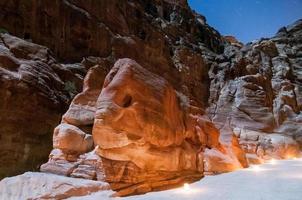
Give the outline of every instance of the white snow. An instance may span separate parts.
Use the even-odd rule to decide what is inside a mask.
[[[118,200],[175,200],[179,199],[184,200],[202,200],[200,199],[209,200],[302,200],[302,158],[295,160],[279,160],[260,165],[256,168],[253,166],[247,169],[244,169],[229,173],[213,176],[208,176],[195,183],[189,185],[189,188],[181,188],[158,192],[154,192],[142,195],[120,198],[114,198]],[[104,199],[104,193],[101,192],[95,193],[88,196],[77,198],[71,198],[74,199],[88,200],[97,199]]]

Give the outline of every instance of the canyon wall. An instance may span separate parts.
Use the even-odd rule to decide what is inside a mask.
[[[251,163],[271,158],[288,158],[297,156],[302,145],[302,98],[301,55],[302,20],[280,29],[274,38],[266,38],[244,45],[231,36],[224,37],[208,25],[205,18],[191,10],[186,1],[98,0],[83,1],[79,0],[18,0],[10,1],[0,0],[0,30],[16,36],[1,33],[0,48],[0,111],[0,143],[1,159],[0,178],[35,169],[45,161],[40,170],[62,175],[108,182],[121,196],[168,188],[182,183],[199,179],[206,174],[220,173],[247,166],[246,157]],[[52,148],[48,161],[47,156]]]
[[[38,170],[41,163],[47,159],[48,152],[52,148],[51,141],[53,128],[59,123],[62,113],[67,109],[71,99],[77,92],[81,90],[82,81],[85,70],[75,66],[74,68],[59,64],[54,58],[48,48],[25,41],[7,34],[0,34],[0,121],[1,125],[0,132],[0,177],[3,177],[24,172],[26,170]]]
[[[23,46],[16,46],[12,49],[4,43],[0,44],[9,52],[25,51],[22,56],[31,61],[41,59],[48,68],[40,72],[40,61],[37,65],[36,70],[27,69],[37,81],[48,79],[39,85],[34,81],[20,82],[28,87],[27,93],[16,92],[11,95],[10,100],[5,100],[13,105],[1,104],[3,110],[0,124],[7,124],[0,128],[1,140],[1,148],[3,164],[9,161],[17,168],[4,167],[5,176],[28,170],[35,170],[42,160],[47,160],[47,155],[51,145],[52,130],[60,122],[60,117],[66,110],[73,96],[80,91],[83,77],[89,68],[97,64],[101,66],[99,83],[102,84],[104,78],[117,59],[127,57],[133,59],[148,70],[163,77],[179,92],[187,96],[191,104],[203,109],[206,107],[209,91],[209,85],[207,56],[214,56],[213,52],[222,53],[224,41],[217,31],[206,24],[205,18],[191,11],[185,1],[146,1],[92,0],[86,1],[54,0],[16,0],[10,1],[0,0],[0,27],[3,32],[8,32],[26,40]],[[30,41],[47,47],[45,55],[36,54],[33,59],[30,48],[39,48]],[[27,98],[37,98],[32,94],[41,87],[45,87],[48,89],[41,98],[34,100]],[[3,52],[1,69],[7,70],[7,54]],[[0,86],[4,93],[3,102],[10,89]],[[1,75],[3,85],[9,82]],[[35,149],[39,146],[46,149],[41,151]],[[46,59],[42,56],[50,57],[51,63]],[[7,114],[8,110],[12,113],[12,118]],[[44,141],[39,145],[38,140]],[[19,59],[18,55],[11,55]],[[52,82],[52,75],[56,78]],[[19,124],[25,124],[24,128]],[[11,37],[6,35],[1,37]],[[29,121],[31,125],[27,127]]]
[[[226,47],[223,54],[216,57],[209,72],[211,81],[208,114],[217,127],[223,131],[225,124],[228,124],[239,138],[242,146],[248,153],[256,154],[261,157],[268,155],[278,158],[288,158],[295,157],[299,148],[302,144],[301,112],[302,106],[302,82],[301,78],[302,64],[302,42],[302,20],[299,20],[291,25],[280,29],[274,38],[264,38],[244,46],[236,45],[231,45]]]

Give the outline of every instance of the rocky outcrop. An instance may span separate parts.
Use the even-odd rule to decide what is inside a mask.
[[[92,67],[84,80],[92,84],[75,97],[69,109],[63,117],[62,123],[54,130],[54,149],[50,156],[49,162],[41,166],[42,172],[50,172],[75,177],[102,180],[110,183],[119,196],[143,193],[155,190],[164,189],[200,179],[204,173],[219,173],[241,168],[247,166],[243,151],[232,143],[227,145],[220,143],[219,138],[219,132],[203,113],[201,109],[192,107],[184,95],[176,91],[165,79],[150,72],[131,59],[122,59],[117,61],[106,77],[104,83],[90,80],[96,76],[98,66]],[[93,137],[94,149],[89,142],[91,137]],[[98,88],[103,84],[102,90]]]
[[[0,37],[0,121],[2,125],[0,129],[0,161],[6,165],[0,165],[0,177],[11,175],[39,167],[51,149],[51,134],[53,138],[53,147],[48,162],[41,166],[41,171],[79,178],[106,181],[121,196],[165,189],[187,182],[198,180],[204,175],[230,171],[247,166],[245,152],[250,162],[257,163],[263,159],[296,157],[302,145],[301,118],[302,101],[301,88],[301,20],[290,26],[282,28],[272,39],[263,39],[244,45],[231,36],[223,37],[206,23],[206,18],[192,11],[185,0],[104,0],[100,1],[88,0],[15,0],[11,1],[0,1],[0,31],[6,30],[27,41],[2,33]],[[82,61],[75,64],[59,64],[77,62]],[[67,111],[68,104],[73,97],[72,101]],[[45,46],[35,45],[31,41]],[[65,112],[60,122],[60,117]]]
[[[16,43],[27,44],[21,47],[12,47],[11,51],[17,55],[15,57],[29,60],[40,59],[48,66],[40,74],[39,70],[34,70],[32,78],[38,81],[45,80],[44,82],[35,86],[43,88],[43,98],[33,99],[24,102],[28,108],[25,112],[27,116],[13,117],[14,122],[2,122],[8,124],[3,128],[1,135],[4,147],[2,159],[20,161],[23,155],[26,168],[19,162],[15,162],[16,169],[5,169],[6,173],[0,176],[11,175],[31,169],[35,169],[43,159],[50,149],[51,131],[59,121],[60,115],[64,113],[70,100],[79,90],[82,78],[86,70],[99,64],[95,69],[98,73],[94,72],[89,81],[103,83],[104,78],[117,59],[127,57],[134,59],[148,70],[163,77],[177,90],[189,98],[190,104],[203,109],[206,107],[209,92],[208,66],[207,57],[214,57],[214,52],[222,52],[224,41],[216,30],[207,25],[204,17],[191,11],[186,2],[182,0],[172,1],[143,1],[139,0],[131,1],[108,0],[100,1],[65,1],[19,0],[15,1],[0,1],[0,28],[26,40],[26,42],[16,38]],[[69,120],[67,123],[79,125],[71,115],[80,115],[88,121],[81,125],[81,130],[88,131],[92,129],[90,120],[93,119],[94,100],[87,99],[87,96],[95,96],[101,88],[101,84],[90,87],[91,83],[84,83],[86,89],[81,96],[77,96],[72,104],[72,108],[64,115],[63,120]],[[32,123],[31,128],[17,128],[13,130],[6,130],[16,126],[21,119]],[[33,133],[38,134],[41,141],[45,141],[41,147],[46,150],[37,149],[36,139],[32,139]],[[10,104],[18,104],[14,110],[22,110],[19,99],[10,100]],[[65,63],[77,62],[82,60],[82,64],[59,64],[55,57]],[[63,135],[59,132],[57,138],[65,137],[67,141],[73,133]],[[13,63],[4,61],[3,68],[14,67]],[[19,138],[29,138],[14,143],[16,132]],[[10,152],[21,152],[13,154],[19,158],[13,159],[9,158]],[[28,94],[18,93],[21,99],[27,99]],[[30,43],[30,41],[44,45],[48,48]],[[89,106],[81,106],[83,102],[89,102]],[[30,50],[38,47],[46,50]],[[78,138],[86,137],[82,134],[77,134]],[[28,91],[34,91],[37,89],[29,87]],[[18,146],[21,150],[16,151],[14,146]],[[5,117],[2,120],[13,120]],[[27,160],[27,156],[35,158]],[[39,110],[40,114],[34,113]],[[50,102],[45,103],[45,99]],[[32,98],[36,98],[33,94]]]
[[[244,46],[244,44],[239,41],[233,36],[229,36],[231,35],[227,36],[224,36],[224,39],[229,43],[234,46],[236,46],[240,48]]]
[[[236,45],[231,45],[226,47],[223,55],[219,55],[213,63],[210,71],[211,87],[208,112],[210,117],[215,124],[223,131],[226,124],[233,129],[235,133],[240,139],[240,144],[247,152],[256,154],[260,157],[270,157],[283,158],[294,157],[299,154],[299,144],[301,148],[301,129],[302,125],[301,116],[302,105],[301,96],[301,45],[301,38],[302,22],[301,20],[286,28],[280,29],[276,36],[270,39],[262,39],[253,43],[250,43],[241,48]]]
[[[0,130],[0,162],[2,163],[0,167],[0,178],[7,176],[14,175],[27,170],[37,170],[40,164],[47,159],[48,153],[51,149],[51,144],[52,130],[60,121],[61,115],[67,108],[71,98],[77,90],[81,88],[83,76],[85,70],[78,68],[69,68],[58,63],[53,57],[48,48],[31,43],[6,34],[0,34],[0,121],[1,125]]]
[[[0,1],[1,10],[0,17],[0,27],[28,41],[32,41],[48,47],[58,59],[65,63],[77,62],[83,60],[82,65],[57,65],[61,68],[68,68],[72,72],[69,76],[80,73],[81,77],[85,72],[80,72],[83,65],[87,69],[97,64],[102,68],[94,68],[99,73],[92,73],[95,78],[89,78],[90,82],[97,81],[102,84],[104,78],[117,59],[126,57],[134,59],[148,70],[163,77],[178,91],[188,97],[190,104],[203,109],[206,107],[209,91],[208,65],[207,61],[209,57],[216,57],[214,52],[219,53],[223,51],[224,40],[219,33],[208,25],[204,17],[191,11],[186,1],[181,0],[173,1],[168,0],[162,1],[146,1],[136,0],[132,1],[106,0],[100,2],[92,1],[66,1],[16,0],[18,1]],[[90,88],[91,83],[87,83],[86,89],[81,96],[74,99],[69,112],[64,115],[63,120],[67,120],[71,124],[80,125],[83,132],[88,132],[92,129],[90,121],[95,111],[93,98],[87,97],[97,95],[101,85]],[[56,122],[47,130],[48,134],[44,131],[36,130],[32,132],[41,132],[49,138],[44,141],[50,141],[50,130],[58,123],[59,115],[64,112],[69,99],[68,97],[61,107],[57,106],[50,111],[43,111],[43,113],[50,113],[57,112]],[[74,89],[74,81],[62,76],[64,87],[74,95],[79,91]],[[48,96],[62,92],[61,89],[52,90],[52,82],[47,82],[44,86],[49,87]],[[71,115],[80,115],[88,121],[83,124],[77,124]],[[67,141],[72,133],[62,135],[58,131],[58,138],[65,137]],[[31,119],[34,127],[44,124]],[[41,159],[37,159],[31,168],[35,168],[37,163],[41,163]],[[32,151],[42,153],[31,146],[26,148]],[[82,106],[83,102],[89,102],[89,106]],[[79,139],[86,136],[82,134],[77,134]],[[31,107],[38,111],[38,104]],[[46,148],[42,154],[46,154],[50,148]],[[45,117],[36,117],[40,120],[45,121]],[[40,104],[41,99],[36,102]],[[54,73],[49,70],[49,74]]]
[[[65,177],[51,174],[39,173],[28,172],[18,176],[3,179],[0,183],[0,199],[8,199],[12,200],[27,199],[39,199],[43,200],[48,199],[66,199],[72,197],[79,197],[91,194],[91,193],[96,192],[104,191],[104,197],[108,198],[112,193],[108,184],[100,181],[83,180]]]

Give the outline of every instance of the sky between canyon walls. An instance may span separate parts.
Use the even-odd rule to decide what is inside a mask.
[[[301,18],[302,18],[302,0],[188,0],[190,7],[197,12],[205,16],[207,19],[208,24],[212,26],[224,35],[232,35],[242,42],[246,43],[262,37],[271,37],[282,27],[290,24]]]

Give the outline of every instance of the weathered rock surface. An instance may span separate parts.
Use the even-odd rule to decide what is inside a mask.
[[[18,176],[3,179],[0,183],[0,199],[12,200],[29,199],[39,199],[43,200],[50,199],[54,199],[58,200],[62,199],[66,199],[70,197],[76,197],[88,195],[94,192],[99,192],[104,190],[104,197],[109,197],[112,193],[109,184],[99,181],[83,180],[50,174],[40,173],[28,172]]]
[[[75,177],[100,180],[109,182],[114,190],[118,191],[116,195],[122,196],[141,193],[168,188],[200,179],[205,171],[209,173],[219,173],[241,168],[247,166],[243,151],[235,150],[234,144],[222,145],[219,141],[219,132],[206,116],[202,116],[202,110],[195,107],[195,111],[183,94],[177,93],[174,89],[165,79],[150,72],[131,59],[119,59],[105,78],[102,90],[96,87],[103,84],[98,81],[92,81],[98,72],[99,65],[90,69],[84,81],[91,84],[89,88],[95,93],[88,92],[85,86],[83,92],[76,96],[67,112],[63,117],[63,121],[54,131],[54,149],[50,156],[49,162],[41,166],[41,171]],[[92,133],[95,150],[85,154],[89,149],[82,146],[85,137],[91,137]],[[90,107],[90,109],[81,109],[80,114],[74,116],[75,104],[85,108]],[[210,153],[203,153],[211,151],[220,155],[217,159]],[[80,129],[86,126],[92,126],[92,129],[85,129],[86,133]],[[221,166],[217,167],[218,162]],[[203,165],[207,166],[205,170]]]
[[[79,82],[74,79],[85,73],[83,67],[88,68],[93,67],[99,73],[92,73],[95,77],[89,79],[92,83],[84,82],[86,89],[74,99],[68,112],[63,117],[62,121],[78,127],[85,133],[91,133],[94,116],[96,98],[91,96],[98,96],[103,84],[91,86],[95,80],[101,83],[117,59],[126,57],[134,59],[150,71],[163,77],[178,91],[187,96],[191,104],[201,108],[206,108],[209,92],[208,64],[207,57],[215,57],[215,52],[219,53],[223,51],[224,40],[219,33],[208,25],[204,17],[191,11],[185,0],[146,1],[136,0],[132,1],[108,0],[96,1],[92,0],[86,1],[78,0],[74,1],[30,0],[18,0],[16,1],[0,1],[0,27],[19,37],[48,47],[47,53],[56,64],[49,67],[55,66],[55,72],[46,68],[44,72],[49,76],[57,73],[62,82],[58,84],[51,78],[43,83],[43,87],[47,88],[47,92],[43,92],[46,99],[51,98],[46,105],[43,98],[33,99],[35,95],[22,94],[18,91],[21,100],[28,99],[26,116],[14,117],[14,122],[4,122],[5,126],[1,128],[1,144],[8,144],[1,147],[8,150],[2,151],[6,162],[21,161],[23,156],[27,166],[23,169],[24,163],[13,164],[16,168],[5,168],[5,174],[1,177],[36,168],[50,150],[51,131],[59,121],[60,116],[65,110],[70,99],[66,92],[67,89],[73,96],[77,93],[80,86]],[[23,46],[21,51],[13,47],[13,51],[23,58],[31,47]],[[22,120],[31,122],[30,128],[21,126],[13,130],[8,130]],[[50,52],[64,63],[71,63],[83,60],[82,65],[59,65]],[[38,145],[31,133],[39,133],[39,141],[44,141],[42,145]],[[18,99],[10,100],[11,104],[19,104],[14,110],[22,110]],[[40,51],[29,54],[36,56],[26,58],[32,61],[41,55]],[[7,60],[5,68],[14,68],[15,64]],[[32,75],[38,80],[43,79],[41,74],[37,72]],[[20,152],[15,154],[17,158],[12,159],[9,152]],[[25,132],[30,132],[28,137],[23,136]],[[36,158],[28,161],[27,156]],[[62,96],[63,100],[58,100],[58,96]],[[12,120],[4,116],[5,121]],[[36,90],[30,87],[29,91]],[[58,93],[66,93],[62,95]]]
[[[25,41],[7,34],[0,34],[0,125],[0,178],[11,175],[15,175],[28,170],[37,170],[42,161],[47,160],[47,156],[51,148],[52,129],[60,122],[60,118],[63,112],[65,112],[72,97],[81,87],[84,72],[80,68],[70,69],[58,63],[53,57],[48,48]]]
[[[270,158],[285,158],[297,156],[302,146],[302,95],[301,56],[302,20],[281,29],[274,38],[261,40],[244,45],[231,36],[223,37],[206,23],[206,19],[192,11],[185,0],[133,0],[129,1],[111,0],[94,1],[68,0],[59,1],[43,0],[16,0],[12,1],[0,1],[0,27],[29,41],[22,40],[3,33],[0,37],[0,124],[0,160],[0,178],[37,167],[49,152],[52,131],[57,124],[53,136],[53,149],[50,154],[49,161],[41,166],[41,171],[79,178],[107,181],[119,196],[165,189],[187,182],[198,180],[205,174],[221,173],[247,166],[245,152],[251,164]],[[74,95],[72,102],[59,125],[60,117],[65,111],[69,102]],[[83,61],[79,64],[59,64],[55,57],[66,63]],[[82,92],[78,94],[86,71]],[[32,44],[30,40],[48,47]]]
[[[65,64],[55,68],[56,70],[64,68],[63,76],[58,73],[65,89],[70,90],[73,96],[78,92],[74,88],[81,86],[72,77],[76,74],[83,74],[83,65],[87,69],[93,66],[98,73],[93,73],[95,77],[88,79],[93,82],[99,80],[100,84],[117,59],[127,57],[135,60],[150,71],[163,77],[178,91],[188,97],[191,104],[202,108],[206,107],[209,94],[209,86],[207,57],[215,57],[215,52],[220,54],[223,50],[224,40],[216,30],[208,26],[204,17],[191,11],[186,0],[144,1],[138,0],[130,1],[108,0],[96,1],[92,0],[86,1],[79,0],[73,1],[15,0],[17,1],[0,1],[0,27],[17,36],[36,43],[47,46],[55,56],[65,63],[70,63],[84,59],[81,66]],[[63,103],[55,97],[51,100],[56,102],[56,106],[46,110],[53,103],[49,103],[41,109],[41,115],[29,115],[19,118],[33,123],[32,127],[45,126],[41,124],[51,124],[47,129],[48,134],[38,129],[31,131],[26,127],[21,129],[33,133],[40,133],[48,139],[40,138],[46,151],[34,150],[38,145],[34,141],[22,141],[20,147],[18,161],[22,156],[35,158],[35,162],[27,162],[27,166],[34,169],[44,156],[38,156],[34,152],[45,154],[49,151],[48,144],[50,133],[59,120],[59,116],[65,111],[66,106],[70,99],[69,95],[63,96]],[[95,99],[102,85],[90,87],[88,82],[86,90],[75,98],[71,108],[63,117],[62,121],[79,127],[85,133],[91,133]],[[35,113],[43,104],[44,99],[30,100],[28,113]],[[20,128],[8,131],[3,141],[8,145],[9,152],[13,152],[11,142],[14,134],[19,132]],[[51,90],[55,81],[51,79],[42,86],[50,89],[45,96],[62,96],[55,91],[62,92],[60,88],[53,92]],[[19,56],[23,57],[27,55],[27,49],[31,48],[26,46],[22,50],[14,49]],[[80,120],[82,124],[71,117],[78,113],[85,113]],[[16,171],[25,169],[21,164],[14,164]],[[56,117],[48,116],[40,116],[53,112],[57,113]],[[7,61],[6,68],[16,66],[11,62]],[[35,52],[29,54],[39,58],[41,53]],[[40,75],[36,72],[33,76],[39,79]],[[1,157],[8,157],[8,151],[2,151],[6,155]],[[7,125],[7,127],[14,127],[16,123],[12,121],[13,125]],[[89,102],[86,106],[82,106],[82,102]],[[29,87],[29,93],[36,89]],[[23,138],[23,130],[18,138]],[[28,57],[27,60],[33,60],[33,57]],[[18,100],[10,101],[19,104]],[[50,54],[50,60],[54,60]],[[52,72],[46,75],[52,76]],[[99,63],[99,67],[94,66]]]
[[[67,154],[69,153],[72,154],[78,154],[85,153],[93,149],[93,143],[92,136],[88,134],[87,134],[80,129],[75,126],[64,123],[63,123],[56,127],[54,131],[53,138],[53,146],[54,148],[58,148],[60,149]]]
[[[301,97],[302,91],[301,70],[302,48],[302,21],[300,20],[294,24],[286,28],[280,29],[276,36],[270,39],[262,39],[253,43],[250,43],[241,48],[237,45],[231,45],[226,47],[223,55],[218,55],[213,63],[210,71],[211,87],[209,102],[210,106],[207,111],[211,119],[222,133],[226,126],[232,129],[240,139],[240,143],[247,153],[253,153],[260,156],[284,158],[297,156],[301,147],[302,127],[301,115],[302,105],[302,101]]]
[[[172,84],[174,88],[188,96],[199,106],[205,106],[208,98],[208,66],[203,57],[215,56],[214,52],[219,53],[223,52],[224,40],[219,33],[207,24],[204,17],[192,11],[185,0],[133,0],[129,1],[111,0],[96,1],[92,0],[66,0],[62,1],[44,0],[19,0],[15,1],[0,1],[1,12],[0,17],[0,26],[17,36],[31,40],[36,43],[47,46],[64,62],[81,61],[84,57],[95,56],[111,60],[110,68],[118,58],[131,58],[145,67],[150,71],[163,77]]]

